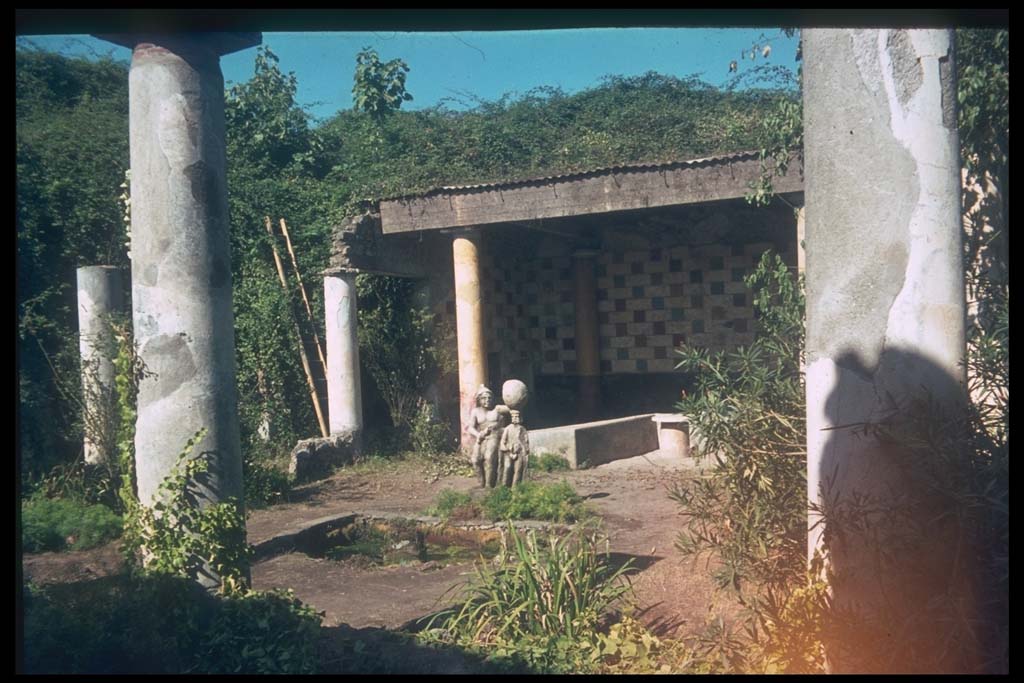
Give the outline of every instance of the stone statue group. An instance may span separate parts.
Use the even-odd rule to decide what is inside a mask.
[[[495,405],[492,391],[481,384],[475,395],[476,404],[470,415],[467,432],[476,439],[471,452],[471,462],[481,487],[493,488],[499,485],[510,487],[521,483],[526,475],[530,449],[527,429],[521,424],[521,410],[525,406],[528,396],[527,386],[519,380],[509,380],[502,386],[502,395],[505,405]]]

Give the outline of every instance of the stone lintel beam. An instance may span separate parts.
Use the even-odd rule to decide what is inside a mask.
[[[760,177],[760,163],[757,153],[732,155],[724,158],[596,171],[552,178],[469,187],[444,188],[420,195],[380,201],[381,225],[384,234],[471,226],[583,215],[742,198],[749,192],[749,185]],[[803,191],[803,178],[799,164],[794,162],[788,175],[774,179],[775,191],[781,194]]]
[[[134,33],[94,34],[97,38],[132,49],[141,44],[150,44],[162,46],[173,50],[187,44],[192,45],[201,44],[216,55],[221,56],[256,46],[262,43],[262,34],[258,32],[189,32],[175,33],[148,31]]]

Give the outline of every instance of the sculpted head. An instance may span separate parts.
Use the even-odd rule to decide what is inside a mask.
[[[490,410],[494,406],[493,395],[490,389],[482,385],[481,385],[477,391],[475,397],[477,406]]]

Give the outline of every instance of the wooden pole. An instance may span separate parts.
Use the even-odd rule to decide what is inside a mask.
[[[329,437],[329,431],[323,414],[310,365],[304,346],[301,329],[297,321],[293,320],[295,331],[297,336],[300,355],[311,397],[321,433],[324,438]],[[265,220],[266,229],[271,238],[271,246],[280,282],[287,297],[288,291],[287,281],[284,271],[283,265],[274,241],[274,236],[269,215]]]
[[[281,217],[280,224],[296,277],[311,327],[314,342],[316,346],[321,364],[326,375],[327,364],[324,350],[317,333],[317,325],[302,280],[296,257],[293,250],[285,220]]]

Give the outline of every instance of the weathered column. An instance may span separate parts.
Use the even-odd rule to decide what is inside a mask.
[[[574,254],[575,345],[578,380],[578,419],[583,422],[593,419],[597,412],[600,400],[600,365],[595,262],[598,252],[594,250],[576,250]]]
[[[357,300],[354,271],[336,269],[325,272],[324,282],[325,294],[324,302],[325,310],[329,428],[332,436],[352,435],[354,442],[358,441],[363,425],[358,341],[357,332]]]
[[[233,328],[231,266],[225,166],[224,86],[218,55],[259,44],[260,34],[183,34],[174,36],[107,36],[109,40],[134,47],[129,79],[132,218],[132,283],[134,332],[139,354],[149,373],[140,381],[135,445],[139,496],[144,505],[151,503],[161,482],[171,473],[185,444],[196,431],[207,430],[194,452],[209,454],[210,470],[198,482],[203,503],[243,498]]]
[[[824,550],[831,570],[834,611],[825,625],[828,662],[834,672],[969,670],[969,635],[959,626],[972,618],[968,544],[934,485],[942,476],[937,454],[923,460],[905,439],[885,440],[874,431],[849,427],[889,419],[897,434],[907,429],[913,401],[930,394],[940,406],[953,410],[964,398],[965,305],[961,253],[959,166],[951,31],[941,30],[808,30],[803,33],[807,258],[807,365],[808,495],[825,517],[811,516],[809,551]],[[840,620],[843,609],[858,615],[851,624]]]
[[[798,273],[803,275],[806,271],[805,228],[805,207],[800,207],[796,210],[797,232],[797,251]]]
[[[480,263],[479,257],[480,237],[476,231],[467,230],[456,233],[453,242],[453,259],[460,396],[460,440],[464,449],[471,447],[473,440],[466,430],[471,412],[475,403],[475,394],[480,385],[487,383],[486,349],[484,336]]]
[[[114,414],[113,395],[115,371],[113,361],[116,351],[110,323],[111,315],[122,311],[124,303],[120,269],[112,266],[90,266],[77,268],[77,295],[83,395],[83,420],[85,424],[84,459],[87,464],[101,464],[111,458],[114,445]]]

